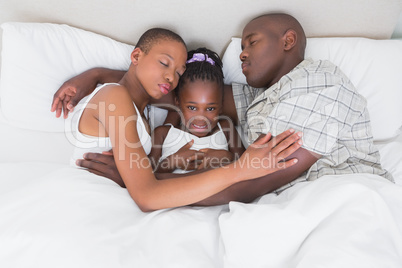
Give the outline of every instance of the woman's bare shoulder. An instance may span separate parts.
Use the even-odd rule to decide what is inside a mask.
[[[97,92],[93,99],[96,101],[103,100],[105,101],[119,99],[123,97],[129,96],[129,93],[126,87],[118,84],[111,84],[103,87]]]

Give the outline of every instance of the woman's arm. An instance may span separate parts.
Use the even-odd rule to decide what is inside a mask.
[[[300,148],[287,158],[288,159],[295,158],[299,160],[296,164],[283,170],[280,170],[262,177],[256,179],[240,182],[233,185],[218,193],[192,205],[199,206],[210,206],[227,204],[232,201],[243,202],[247,203],[255,200],[255,199],[273,191],[293,181],[299,177],[313,165],[321,156],[310,152],[302,148]],[[156,174],[157,178],[161,180],[169,179],[175,176],[174,174],[163,173],[165,174]],[[197,173],[201,173],[206,171],[198,170],[193,172]],[[187,176],[190,174],[181,174],[181,176]]]
[[[222,168],[208,171],[204,173],[166,180],[156,180],[147,156],[142,147],[132,145],[138,145],[140,141],[137,131],[135,117],[136,113],[130,99],[128,92],[122,87],[117,88],[109,87],[113,90],[113,94],[108,94],[104,99],[106,106],[114,104],[117,109],[106,111],[105,115],[98,118],[107,131],[112,143],[116,165],[130,194],[141,210],[148,211],[165,208],[182,206],[198,202],[207,198],[238,182],[262,176],[293,165],[295,161],[279,162],[285,157],[301,146],[297,141],[301,138],[288,132],[273,141],[268,142],[270,135],[265,136],[249,147],[239,160]]]

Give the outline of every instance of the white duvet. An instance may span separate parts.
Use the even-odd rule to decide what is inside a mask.
[[[198,267],[202,268],[217,267],[355,267],[402,267],[402,187],[391,183],[378,176],[366,174],[342,176],[326,176],[314,182],[300,183],[279,195],[269,194],[250,204],[233,202],[228,205],[203,208],[199,207],[187,207],[144,213],[139,210],[126,191],[111,181],[72,167],[46,163],[2,163],[0,167],[0,267],[109,267]]]

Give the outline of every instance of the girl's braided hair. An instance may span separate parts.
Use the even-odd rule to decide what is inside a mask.
[[[208,49],[203,47],[188,52],[188,59],[186,65],[186,69],[179,81],[178,87],[176,89],[176,95],[179,96],[180,90],[184,84],[188,82],[192,82],[196,80],[209,81],[215,82],[223,89],[223,79],[222,62],[218,54]],[[200,58],[200,54],[204,54],[201,56],[201,61]]]

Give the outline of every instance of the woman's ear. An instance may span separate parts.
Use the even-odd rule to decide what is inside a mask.
[[[283,37],[284,43],[284,50],[287,51],[291,50],[296,44],[297,42],[297,34],[294,30],[290,29],[284,34],[284,39]]]
[[[131,54],[131,61],[133,65],[137,65],[139,60],[141,57],[143,53],[141,49],[137,47],[137,48],[134,49]]]
[[[175,104],[178,108],[179,106],[179,100],[178,96],[175,96]]]

